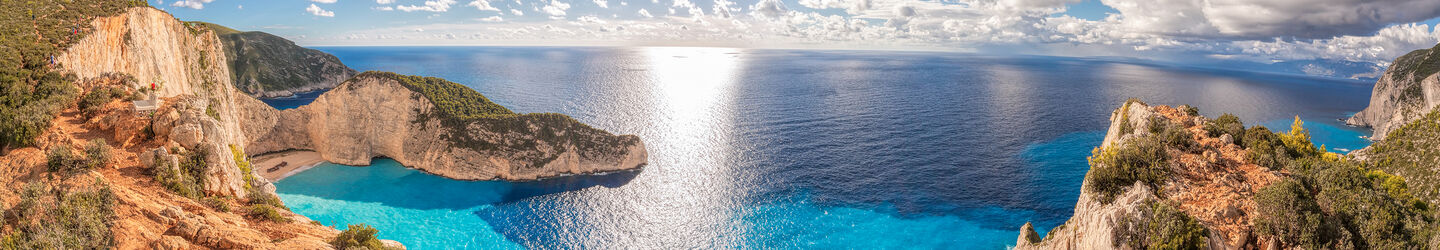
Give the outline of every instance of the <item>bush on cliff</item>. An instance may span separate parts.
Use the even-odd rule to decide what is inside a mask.
[[[1244,142],[1242,138],[1245,129],[1240,119],[1236,116],[1232,114],[1227,113],[1205,124],[1204,129],[1208,134],[1208,136],[1217,138],[1225,134],[1229,134],[1237,144]]]
[[[330,243],[335,249],[361,249],[380,250],[389,249],[377,238],[378,230],[365,224],[351,224],[333,239]]]
[[[52,189],[50,184],[42,181],[28,183],[20,193],[20,201],[13,207],[6,210],[7,224],[13,230],[0,237],[0,249],[109,249],[115,244],[111,229],[116,198],[107,185],[97,179],[88,191],[73,191],[62,189]]]
[[[1147,199],[1141,207],[1137,210],[1138,214],[1129,215],[1122,218],[1119,225],[1113,229],[1112,233],[1114,246],[1119,248],[1122,243],[1134,249],[1206,249],[1208,231],[1192,217],[1180,210],[1162,201]]]
[[[276,208],[270,205],[260,204],[253,204],[248,207],[248,214],[253,218],[263,219],[264,220],[277,223],[286,223],[290,222],[290,219],[280,214],[276,209]]]
[[[174,165],[168,158],[157,155],[154,161],[154,166],[151,166],[150,173],[155,180],[167,189],[182,196],[193,199],[201,199],[204,195],[204,174],[209,170],[204,158],[203,150],[186,152],[180,154],[180,164]]]
[[[1296,246],[1311,249],[1333,248],[1388,249],[1401,249],[1425,244],[1437,235],[1436,214],[1429,205],[1410,194],[1404,179],[1381,171],[1366,169],[1385,167],[1378,165],[1362,165],[1334,154],[1324,152],[1309,142],[1309,135],[1303,128],[1303,123],[1297,119],[1290,132],[1273,134],[1282,142],[1274,147],[1278,157],[1296,157],[1281,163],[1292,174],[1284,180],[1261,189],[1256,198],[1258,208],[1254,223],[1259,235],[1277,238],[1287,246]],[[1258,140],[1252,143],[1251,150],[1266,147]],[[1252,135],[1257,139],[1264,136]]]
[[[1088,159],[1091,167],[1085,187],[1089,192],[1097,194],[1096,198],[1104,204],[1108,204],[1129,187],[1137,182],[1150,186],[1153,191],[1157,189],[1169,171],[1167,163],[1169,158],[1161,137],[1152,135],[1144,137],[1136,138],[1119,145],[1112,145],[1104,149],[1096,148]]]

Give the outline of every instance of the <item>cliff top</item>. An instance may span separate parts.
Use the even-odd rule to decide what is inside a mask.
[[[1440,72],[1440,54],[1440,43],[1429,49],[1421,49],[1410,52],[1396,59],[1391,65],[1392,79],[1398,81],[1408,77],[1411,80],[1417,82],[1426,77]]]
[[[1367,161],[1330,153],[1312,143],[1303,123],[1298,117],[1288,132],[1275,132],[1262,126],[1246,127],[1237,117],[1227,114],[1214,119],[1198,116],[1198,109],[1147,105],[1132,99],[1111,115],[1112,124],[1104,145],[1094,151],[1074,216],[1037,243],[1032,237],[1017,239],[1017,249],[1048,248],[1221,248],[1388,249],[1404,249],[1424,245],[1440,248],[1440,233],[1433,195],[1435,169],[1440,158],[1440,112],[1391,134],[1395,137],[1379,143]]]
[[[461,120],[471,120],[481,118],[496,118],[513,116],[517,114],[508,109],[491,101],[480,93],[466,86],[436,77],[410,76],[390,72],[372,71],[367,71],[356,76],[356,78],[375,77],[395,80],[407,88],[420,94],[436,105],[447,118],[453,118]]]

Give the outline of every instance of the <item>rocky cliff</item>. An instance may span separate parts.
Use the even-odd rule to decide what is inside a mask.
[[[411,77],[379,72],[367,72],[356,76],[317,98],[313,103],[292,110],[247,109],[245,130],[251,137],[247,153],[251,154],[296,149],[318,151],[327,161],[352,165],[366,165],[375,157],[390,157],[406,166],[454,179],[477,180],[501,179],[508,180],[526,180],[572,174],[585,174],[638,168],[647,162],[646,148],[637,136],[617,135],[589,127],[565,116],[556,114],[506,114],[490,117],[467,119],[456,117],[431,101],[439,97],[423,94],[420,89],[444,85],[455,91],[462,91],[487,105],[494,105],[472,90],[449,81],[410,82],[405,80]]]
[[[228,153],[231,145],[244,146],[247,141],[246,134],[240,132],[242,120],[240,111],[266,105],[235,90],[231,84],[223,47],[214,33],[205,28],[186,25],[163,11],[151,8],[134,8],[122,15],[95,19],[93,32],[69,48],[57,59],[63,67],[83,79],[100,77],[106,74],[120,74],[132,76],[137,80],[131,88],[147,88],[154,83],[156,96],[170,101],[157,112],[151,128],[161,141],[172,140],[187,148],[204,147],[210,154],[206,158],[212,172],[205,177],[215,185],[206,185],[207,192],[218,195],[246,197],[244,176],[252,173],[242,173]],[[259,187],[269,183],[257,183]]]
[[[286,39],[259,31],[241,32],[217,25],[204,23],[213,30],[221,30],[218,35],[223,44],[233,83],[243,92],[259,98],[291,96],[295,94],[332,88],[338,84],[355,75],[356,71],[345,66],[337,57],[317,50],[301,47]]]
[[[1435,223],[1435,167],[1440,163],[1434,135],[1440,134],[1440,113],[1435,112],[1391,134],[1397,136],[1357,152],[1365,156],[1353,158],[1326,152],[1313,144],[1298,117],[1288,132],[1278,133],[1261,126],[1245,128],[1237,117],[1226,115],[1213,120],[1196,115],[1197,109],[1186,107],[1149,106],[1133,99],[1111,114],[1111,125],[1101,147],[1094,150],[1073,217],[1041,238],[1030,223],[1023,226],[1015,249],[1269,249],[1290,248],[1313,249],[1405,249],[1419,246],[1440,247],[1440,224]]]
[[[1368,107],[1346,120],[1347,124],[1374,128],[1372,140],[1382,140],[1387,137],[1389,132],[1421,117],[1431,112],[1440,102],[1440,64],[1440,44],[1433,48],[1413,51],[1395,60],[1376,83]]]

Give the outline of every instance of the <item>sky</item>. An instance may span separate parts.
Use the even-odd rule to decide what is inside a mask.
[[[206,21],[249,31],[263,31],[291,39],[304,46],[397,45],[642,46],[697,46],[793,49],[931,50],[1000,54],[1133,58],[1145,60],[1208,64],[1271,65],[1301,74],[1346,78],[1374,78],[1395,58],[1412,50],[1433,47],[1440,39],[1440,0],[907,0],[150,0],[152,4],[184,20]]]

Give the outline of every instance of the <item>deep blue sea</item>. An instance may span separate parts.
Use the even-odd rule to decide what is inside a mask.
[[[1305,120],[1316,141],[1337,152],[1364,147],[1368,131],[1343,126],[1337,120],[1365,107],[1372,84],[1365,82],[1054,57],[1002,57],[922,52],[810,51],[695,48],[417,47],[320,47],[353,68],[442,77],[474,88],[494,101],[519,112],[559,112],[611,132],[640,135],[648,147],[651,163],[642,170],[598,176],[579,176],[524,183],[454,181],[411,170],[383,158],[366,167],[326,164],[276,183],[282,199],[294,211],[331,226],[366,222],[381,230],[380,237],[397,240],[414,249],[486,248],[633,248],[656,249],[707,248],[904,248],[999,249],[1014,244],[1021,224],[1033,221],[1042,234],[1070,217],[1087,167],[1085,157],[1103,138],[1110,112],[1131,96],[1153,104],[1195,104],[1207,116],[1233,112],[1249,124],[1262,124],[1284,131],[1297,115]],[[267,102],[278,107],[293,107],[314,98],[314,94]]]

